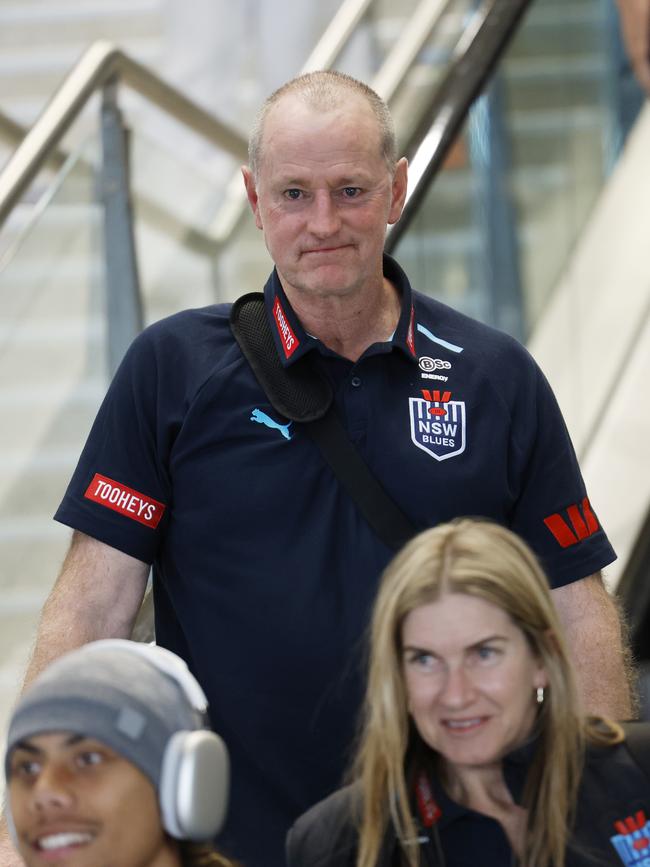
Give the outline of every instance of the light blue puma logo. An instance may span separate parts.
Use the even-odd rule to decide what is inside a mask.
[[[271,418],[265,413],[256,408],[252,410],[252,414],[249,420],[265,425],[270,428],[279,430],[283,437],[290,441],[292,435],[289,431],[292,421],[285,425],[280,424]]]

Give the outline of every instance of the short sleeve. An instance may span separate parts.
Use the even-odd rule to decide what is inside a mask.
[[[127,352],[110,386],[93,425],[73,476],[55,516],[56,520],[147,563],[153,562],[168,516],[171,492],[165,458],[168,438],[160,396],[160,371],[155,343],[147,331],[136,339]]]
[[[560,586],[590,575],[612,562],[617,557],[589,499],[570,437],[552,389],[541,371],[530,356],[526,353],[520,392],[516,399],[512,423],[511,452],[511,484],[518,490],[510,525],[512,530],[524,537],[539,556],[553,586]]]

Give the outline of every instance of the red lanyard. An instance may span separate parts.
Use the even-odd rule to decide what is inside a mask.
[[[416,780],[415,791],[419,815],[423,825],[426,828],[430,828],[437,822],[441,815],[441,810],[434,798],[427,775],[421,770],[417,776]]]

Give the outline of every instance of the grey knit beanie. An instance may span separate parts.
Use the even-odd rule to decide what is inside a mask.
[[[177,731],[190,731],[206,727],[206,701],[202,691],[182,660],[174,654],[161,648],[118,639],[111,639],[88,644],[59,658],[40,674],[20,700],[10,720],[5,758],[5,774],[8,773],[10,752],[19,742],[36,735],[61,731],[94,738],[106,745],[140,769],[159,790],[163,754],[170,739]]]

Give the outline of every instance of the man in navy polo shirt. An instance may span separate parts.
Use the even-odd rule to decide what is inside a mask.
[[[231,811],[220,846],[250,867],[279,867],[283,862],[283,834],[295,817],[338,785],[349,754],[362,688],[361,661],[364,629],[379,575],[393,553],[375,536],[308,436],[272,408],[230,331],[226,304],[178,314],[151,326],[135,341],[113,381],[56,518],[76,530],[63,571],[46,605],[30,677],[53,656],[93,638],[129,635],[153,563],[157,641],[184,657],[207,693],[214,725],[227,742],[233,765]],[[551,577],[590,708],[621,717],[630,713],[618,617],[597,573],[615,557],[588,499],[564,424],[549,386],[528,353],[513,340],[413,291],[398,264],[382,254],[386,226],[399,218],[406,194],[407,161],[397,160],[391,119],[381,100],[363,84],[335,73],[316,73],[291,81],[267,100],[251,138],[250,167],[243,170],[248,199],[276,267],[265,288],[266,308],[280,361],[289,367],[309,352],[334,388],[336,407],[350,437],[373,472],[415,524],[424,527],[465,514],[488,516],[520,532],[538,553]]]

